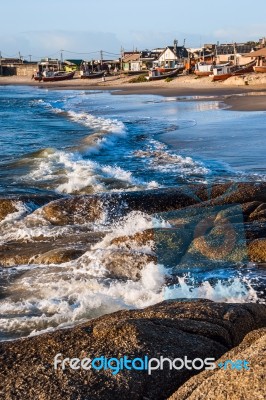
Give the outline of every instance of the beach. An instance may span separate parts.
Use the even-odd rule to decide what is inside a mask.
[[[198,78],[193,75],[178,76],[168,83],[163,80],[140,83],[130,83],[131,77],[119,76],[111,77],[107,76],[104,82],[100,79],[88,80],[75,77],[71,80],[58,82],[50,82],[42,83],[36,82],[27,77],[16,76],[4,77],[0,77],[0,85],[26,85],[33,86],[45,89],[70,90],[109,90],[116,94],[151,94],[169,97],[173,96],[179,98],[183,101],[185,97],[194,97],[194,101],[207,100],[218,100],[222,101],[229,106],[229,109],[237,111],[266,111],[266,74],[255,74],[253,73],[242,76],[232,77],[223,82],[212,82],[211,77],[204,77]]]

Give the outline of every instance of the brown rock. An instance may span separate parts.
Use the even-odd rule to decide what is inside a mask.
[[[83,250],[73,249],[61,248],[57,248],[52,250],[51,250],[40,255],[35,258],[35,257],[31,258],[30,262],[32,263],[41,264],[58,264],[67,262],[75,259],[79,257],[83,254]]]
[[[248,253],[250,261],[257,262],[266,262],[266,238],[260,238],[262,239],[257,239],[252,241],[248,246]]]
[[[132,248],[132,244],[133,242],[138,245],[145,245],[149,242],[153,241],[154,239],[154,230],[152,229],[148,229],[141,232],[137,232],[136,234],[129,236],[122,236],[112,239],[111,244],[119,245],[123,245],[123,246],[131,249]]]
[[[157,260],[156,256],[135,251],[136,252],[131,252],[123,250],[108,250],[104,252],[104,257],[101,261],[102,265],[106,268],[106,276],[111,278],[120,279],[129,279],[135,281],[140,280],[140,273],[143,268],[150,262],[156,262]]]
[[[108,369],[90,370],[54,369],[54,357],[59,353],[64,357],[93,358],[102,356],[119,358],[125,356],[131,359],[138,357],[157,357],[182,358],[186,356],[190,359],[212,357],[218,358],[231,348],[238,345],[247,333],[266,325],[266,306],[261,304],[230,304],[216,303],[206,300],[183,301],[167,301],[141,310],[121,311],[104,316],[75,327],[11,342],[0,343],[0,397],[6,400],[36,400],[47,399],[60,400],[64,398],[85,400],[86,399],[104,400],[113,399],[141,400],[146,398],[162,400],[167,398],[196,372],[186,369],[178,370],[166,368],[162,370],[154,370],[149,376],[147,371],[124,370],[115,375]]]
[[[83,224],[86,222],[91,222],[95,221],[100,218],[101,218],[103,210],[103,205],[100,199],[96,197],[90,196],[77,196],[65,199],[61,199],[51,202],[43,207],[42,211],[44,218],[48,220],[51,224],[58,225],[79,224]]]
[[[266,221],[266,204],[264,203],[262,203],[251,213],[249,217],[249,221]]]
[[[18,211],[14,203],[16,202],[10,199],[0,199],[0,221],[2,221],[8,214],[13,213],[17,211]]]
[[[212,371],[205,371],[190,379],[176,392],[168,400],[231,400],[248,399],[265,400],[265,381],[266,359],[266,328],[253,331],[246,336],[241,344],[223,355],[216,363],[224,363],[228,360],[236,361],[239,360],[245,360],[249,362],[248,366],[249,370],[244,369],[240,370],[234,370],[229,366],[225,369],[216,369]]]

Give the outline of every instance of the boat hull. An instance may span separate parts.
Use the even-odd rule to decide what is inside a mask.
[[[165,79],[169,77],[170,79],[170,77],[174,77],[182,70],[178,68],[179,69],[176,69],[168,73],[152,76],[149,76],[145,78],[149,81],[151,81]]]
[[[227,74],[225,74],[213,75],[212,80],[213,81],[223,81],[227,79],[232,76],[234,75],[230,73]]]
[[[56,75],[48,77],[43,76],[42,79],[45,82],[51,82],[60,81],[69,80],[73,78],[74,77],[75,71],[72,72],[60,75]]]
[[[201,77],[205,76],[209,76],[214,72],[210,71],[201,71],[195,70],[194,72],[197,76]]]
[[[103,77],[105,73],[105,71],[102,71],[98,73],[84,73],[80,76],[82,80],[83,79],[94,79]]]
[[[253,69],[256,73],[266,73],[266,66],[254,66]]]
[[[214,81],[225,80],[229,78],[229,77],[236,76],[244,75],[244,74],[252,72],[256,62],[256,60],[242,66],[234,66],[231,68],[231,72],[230,72],[223,74],[214,74],[212,80]]]

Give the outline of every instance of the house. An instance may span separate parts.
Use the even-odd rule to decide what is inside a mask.
[[[246,63],[245,54],[250,53],[254,48],[254,44],[252,43],[235,43],[233,44],[221,44],[216,46],[216,55],[217,63],[219,64],[231,61],[238,65],[241,65]]]
[[[83,62],[83,60],[81,59],[68,59],[63,62],[64,67],[64,70],[67,72],[75,71],[80,70],[80,67]]]
[[[32,77],[33,73],[36,71],[38,63],[33,61],[34,62],[23,61],[19,58],[0,58],[0,75],[7,76],[17,75],[18,76],[23,76]]]
[[[261,49],[254,51],[247,54],[246,53],[246,57],[250,57],[252,62],[256,57],[257,59],[256,67],[265,67],[265,73],[266,71],[266,47],[262,48],[259,48]],[[261,72],[260,70],[259,72]]]
[[[174,46],[167,46],[162,52],[158,58],[157,62],[154,64],[156,64],[161,67],[169,68],[173,68],[179,63],[183,62],[185,61],[183,60],[188,58],[188,53],[187,49],[183,46],[177,46],[177,40],[174,41]]]
[[[153,63],[158,57],[158,52],[154,51],[145,50],[145,51],[136,52],[132,53],[124,53],[122,60],[123,68],[124,71],[145,71],[152,68],[153,67]]]
[[[139,52],[134,52],[130,53],[128,52],[124,52],[122,59],[122,69],[125,71],[140,71],[141,69],[141,59],[140,61],[141,53]]]

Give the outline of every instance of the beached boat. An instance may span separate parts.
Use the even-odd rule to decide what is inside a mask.
[[[213,76],[212,80],[214,81],[225,80],[233,76],[242,75],[246,73],[252,72],[254,67],[256,63],[256,60],[255,60],[243,65],[228,65],[222,66],[220,65],[213,68]]]
[[[194,73],[198,76],[208,76],[212,74],[213,72],[213,64],[197,63],[195,66],[195,68]]]
[[[103,77],[106,71],[92,72],[88,72],[80,71],[80,75],[81,79],[92,79],[99,78]]]
[[[262,66],[254,66],[253,69],[255,72],[260,73],[266,73],[266,65]]]
[[[169,72],[165,73],[162,74],[159,70],[154,69],[150,71],[149,72],[149,76],[146,77],[147,80],[150,81],[164,79],[169,77],[173,77],[177,75],[181,70],[180,68],[177,68]]]
[[[66,73],[65,71],[59,71],[55,72],[51,71],[44,71],[42,75],[42,79],[45,83],[46,82],[52,81],[50,82],[56,81],[60,81],[72,79],[74,77],[75,71],[70,72]]]
[[[42,79],[42,74],[39,72],[38,72],[34,74],[33,77],[35,81],[41,81]]]

